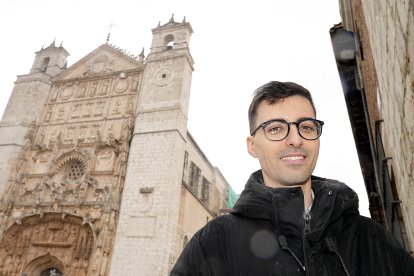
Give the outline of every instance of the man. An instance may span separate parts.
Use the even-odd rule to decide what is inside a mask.
[[[318,158],[323,122],[316,119],[316,111],[309,91],[297,84],[289,82],[285,83],[273,81],[262,86],[256,90],[249,110],[250,135],[247,139],[248,153],[259,160],[261,169],[251,175],[239,199],[230,214],[221,216],[211,221],[195,234],[183,251],[170,275],[249,275],[253,276],[266,275],[414,275],[414,260],[384,228],[372,220],[359,215],[357,194],[342,182],[311,176]]]

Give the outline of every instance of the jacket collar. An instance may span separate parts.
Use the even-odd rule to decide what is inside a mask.
[[[231,213],[255,219],[261,219],[269,221],[276,226],[276,230],[287,237],[292,236],[302,236],[304,229],[304,203],[302,190],[300,187],[286,188],[271,188],[264,185],[262,171],[260,170],[252,174]],[[343,183],[333,180],[312,176],[312,189],[315,196],[311,211],[311,218],[310,223],[312,231],[308,234],[308,238],[318,240],[323,235],[328,225],[333,223],[340,219],[344,214],[358,214],[358,198],[355,192]]]

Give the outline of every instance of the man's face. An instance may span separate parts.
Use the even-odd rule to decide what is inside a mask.
[[[319,151],[320,143],[319,139],[310,141],[302,138],[298,133],[296,125],[291,125],[289,134],[284,140],[278,141],[271,141],[266,138],[262,129],[258,130],[255,135],[247,137],[247,145],[249,154],[258,159],[263,173],[264,181],[266,186],[275,187],[283,187],[310,184],[310,177],[316,165]],[[257,109],[257,118],[255,124],[256,127],[262,123],[272,119],[282,119],[288,122],[295,122],[302,118],[315,118],[315,113],[310,102],[305,98],[301,96],[293,96],[280,100],[277,104],[270,105],[266,102],[262,102]]]

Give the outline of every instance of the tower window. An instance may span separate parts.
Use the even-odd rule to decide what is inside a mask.
[[[40,67],[40,71],[43,72],[45,72],[48,66],[50,59],[50,57],[45,57],[47,58],[44,58]]]
[[[173,49],[174,41],[174,36],[170,34],[171,35],[167,35],[164,39],[164,43],[165,47],[166,50],[170,50]]]

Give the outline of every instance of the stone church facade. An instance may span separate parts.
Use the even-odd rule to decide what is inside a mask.
[[[152,30],[153,38],[150,52],[146,58],[143,53],[135,57],[108,43],[102,45],[67,69],[68,52],[61,46],[51,45],[37,52],[30,74],[18,76],[0,125],[0,170],[2,174],[0,181],[0,275],[167,275],[188,239],[203,225],[227,208],[229,185],[219,170],[211,164],[187,130],[187,121],[193,60],[189,50],[189,44],[192,28],[188,22],[175,22],[172,17],[167,24],[159,25]]]

